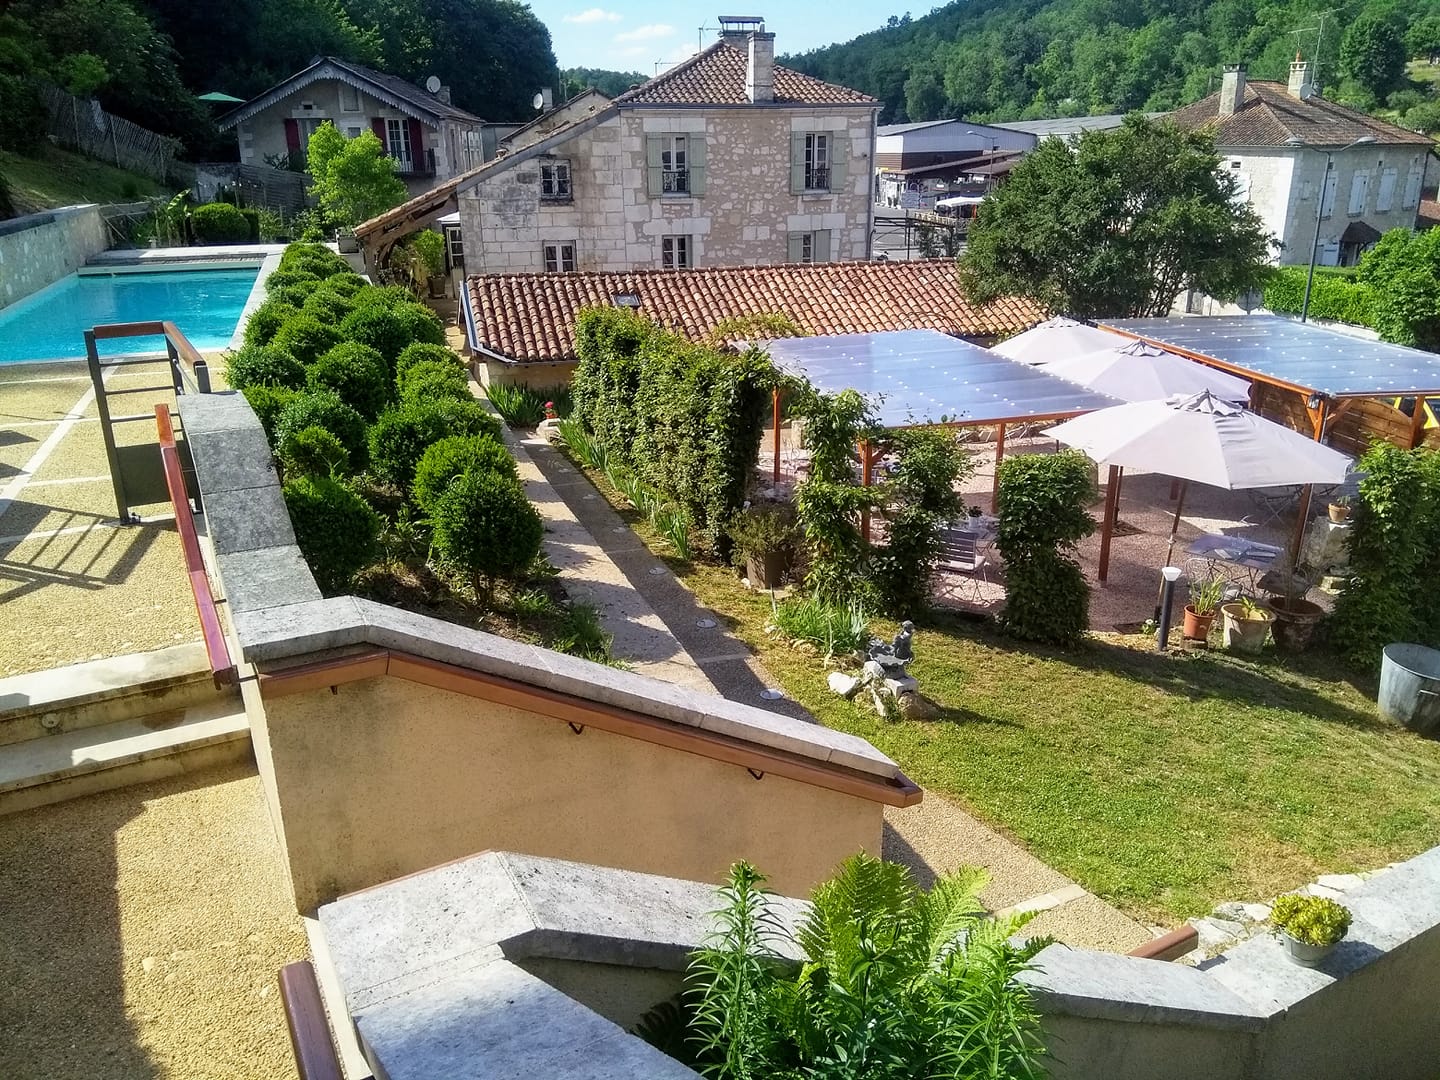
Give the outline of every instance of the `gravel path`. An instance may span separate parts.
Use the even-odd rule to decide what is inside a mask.
[[[281,1080],[295,1076],[276,979],[282,964],[309,956],[302,925],[283,883],[278,849],[254,768],[236,766],[122,789],[0,818],[0,1074],[8,1080],[248,1080]]]

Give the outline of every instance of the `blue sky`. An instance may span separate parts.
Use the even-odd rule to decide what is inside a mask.
[[[715,40],[716,14],[764,15],[768,30],[775,33],[777,52],[796,52],[843,40],[883,25],[890,14],[903,14],[905,7],[894,9],[861,0],[831,0],[824,4],[788,2],[752,3],[711,2],[658,4],[636,0],[531,0],[530,7],[551,31],[554,50],[561,67],[583,66],[655,74],[657,61],[667,66],[691,55],[698,46],[697,28],[705,25],[704,43]]]

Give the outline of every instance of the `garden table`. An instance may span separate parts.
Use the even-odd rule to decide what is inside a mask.
[[[1229,583],[1255,590],[1258,576],[1275,568],[1282,558],[1284,549],[1276,546],[1221,534],[1203,534],[1186,548],[1186,554],[1206,561],[1206,574],[1211,577],[1221,577]]]

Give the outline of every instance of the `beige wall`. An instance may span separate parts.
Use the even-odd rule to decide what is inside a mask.
[[[550,157],[570,160],[574,186],[572,204],[540,203],[540,159],[522,162],[458,195],[468,273],[521,273],[543,271],[543,244],[575,241],[580,271],[660,268],[662,236],[679,233],[691,237],[693,266],[776,264],[786,262],[790,232],[829,231],[832,261],[867,258],[871,219],[872,109],[831,110],[738,107],[706,110],[625,110],[555,149]],[[707,188],[702,196],[650,196],[646,186],[645,136],[665,132],[704,134],[707,153]],[[850,155],[842,193],[794,195],[790,191],[791,133],[828,132],[849,136]]]
[[[770,876],[770,886],[782,894],[803,895],[853,851],[880,852],[883,807],[878,803],[770,775],[756,781],[745,768],[590,728],[578,736],[564,722],[395,678],[383,677],[269,699],[251,715],[257,757],[282,840],[297,905],[302,912],[342,894],[486,849],[512,850],[718,883],[735,859],[749,859]]]

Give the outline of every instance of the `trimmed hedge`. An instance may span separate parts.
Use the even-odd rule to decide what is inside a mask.
[[[251,386],[266,385],[298,390],[306,384],[306,368],[288,352],[278,346],[244,345],[230,356],[225,371],[226,380],[232,389],[242,390]]]
[[[444,324],[436,314],[423,304],[413,302],[396,305],[392,310],[404,329],[411,343],[423,343],[443,346],[445,342]]]
[[[273,271],[265,280],[267,295],[288,286],[297,285],[306,285],[312,288],[319,286],[321,280],[319,276],[302,269],[287,269],[281,268]]]
[[[285,483],[282,490],[298,544],[322,592],[329,596],[343,593],[356,573],[377,558],[381,519],[360,495],[343,483],[324,476],[302,476]]]
[[[503,445],[490,436],[452,436],[440,439],[425,450],[416,467],[411,492],[414,503],[422,509],[429,511],[455,478],[467,472],[494,472],[518,480],[518,469],[514,459]]]
[[[309,293],[300,310],[324,324],[338,326],[352,310],[352,306],[348,299],[336,292],[320,288]]]
[[[314,363],[319,357],[346,339],[333,327],[323,324],[312,316],[300,312],[286,320],[272,340],[273,344],[291,353],[298,360],[307,365]]]
[[[279,264],[281,270],[297,270],[309,273],[319,278],[328,278],[332,276],[352,272],[348,263],[343,257],[321,244],[313,243],[290,244],[283,253]]]
[[[466,372],[447,362],[424,361],[413,365],[395,381],[401,402],[418,402],[447,398],[457,400],[474,400],[470,392]]]
[[[343,475],[349,472],[349,454],[336,436],[321,427],[313,426],[289,435],[280,446],[277,452],[288,478],[308,475],[315,476],[332,476]]]
[[[342,273],[338,273],[323,279],[320,288],[324,291],[333,292],[347,299],[353,299],[362,290],[368,287],[368,283],[359,275],[349,271]]]
[[[274,447],[277,443],[275,428],[280,413],[299,395],[297,391],[279,387],[264,385],[254,385],[243,388],[242,393],[262,425],[268,442]]]
[[[284,324],[299,312],[298,308],[275,298],[268,298],[254,309],[247,322],[244,333],[244,340],[247,345],[264,345],[270,343]]]
[[[367,346],[354,342],[342,342],[329,350],[309,367],[307,383],[311,390],[332,390],[346,403],[368,420],[372,420],[392,401],[393,395],[387,365],[379,353]]]
[[[236,244],[248,242],[250,235],[250,224],[238,208],[228,203],[219,202],[196,207],[190,214],[191,227],[197,241],[203,244]]]
[[[410,491],[416,467],[427,448],[441,439],[453,435],[489,435],[499,440],[500,423],[476,401],[466,401],[441,401],[406,404],[383,412],[370,430],[369,453],[373,474],[400,492]]]
[[[356,307],[377,306],[387,308],[392,308],[400,304],[414,302],[414,294],[402,286],[379,286],[368,284],[356,292],[353,297]]]
[[[398,356],[395,364],[396,380],[403,378],[410,367],[415,364],[427,361],[444,363],[452,365],[468,375],[469,367],[456,352],[442,346],[421,342],[415,342],[405,347]]]
[[[1343,269],[1317,269],[1312,288],[1308,316],[1315,319],[1330,320],[1373,328],[1375,321],[1375,297],[1370,287],[1355,279],[1354,272]],[[1263,301],[1266,308],[1276,313],[1299,314],[1302,308],[1308,268],[1285,267],[1274,270],[1264,289]]]
[[[340,324],[339,333],[347,340],[359,342],[377,350],[392,368],[400,352],[413,341],[409,328],[390,308],[378,303],[359,304]]]
[[[358,469],[364,467],[368,458],[367,426],[364,418],[331,390],[313,390],[296,394],[280,411],[275,422],[272,445],[279,446],[305,429],[315,426],[323,428],[335,436],[346,449],[352,466]]]
[[[523,574],[539,555],[544,533],[543,521],[518,481],[491,471],[473,471],[457,476],[437,499],[431,512],[433,546],[442,559],[470,575],[482,595],[488,594],[495,578],[512,578]]]

